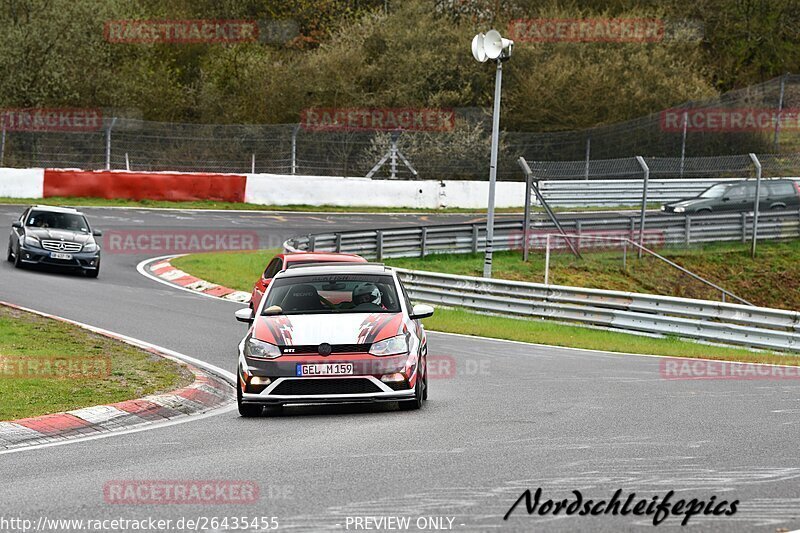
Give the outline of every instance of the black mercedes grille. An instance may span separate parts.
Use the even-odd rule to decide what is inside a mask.
[[[381,389],[372,382],[366,379],[360,378],[336,378],[332,379],[316,378],[310,378],[306,379],[298,379],[286,380],[280,383],[272,392],[272,394],[279,395],[322,395],[345,394],[357,394],[381,392]]]
[[[371,344],[337,344],[331,345],[331,354],[352,353],[368,353],[371,346]],[[282,354],[295,354],[300,355],[315,354],[319,354],[319,345],[289,345],[280,347]]]

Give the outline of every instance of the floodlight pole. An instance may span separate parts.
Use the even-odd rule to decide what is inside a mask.
[[[494,226],[495,202],[495,195],[499,138],[499,125],[501,94],[502,74],[502,62],[499,57],[496,61],[496,72],[493,117],[492,130],[488,206],[486,233],[485,254],[484,262],[483,277],[492,278],[492,273],[493,240]]]

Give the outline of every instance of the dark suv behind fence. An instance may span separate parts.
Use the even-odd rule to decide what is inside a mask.
[[[665,212],[690,214],[697,213],[740,212],[753,210],[756,193],[756,182],[752,180],[746,181],[726,182],[718,183],[708,188],[695,198],[682,200],[663,205],[660,209]],[[800,208],[800,183],[790,179],[770,179],[761,181],[759,210],[796,209]]]

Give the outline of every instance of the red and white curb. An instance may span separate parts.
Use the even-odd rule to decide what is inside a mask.
[[[248,303],[251,297],[250,293],[236,290],[203,280],[193,276],[171,265],[170,260],[182,256],[174,255],[145,260],[137,266],[137,270],[144,275],[159,282],[189,291],[208,296],[238,303]]]
[[[150,395],[142,398],[5,422],[0,422],[0,451],[63,442],[136,428],[186,417],[201,415],[234,404],[233,374],[190,357],[141,341],[71,320],[0,301],[2,305],[78,326],[96,333],[137,347],[180,364],[194,374],[194,381],[190,385],[167,393]]]

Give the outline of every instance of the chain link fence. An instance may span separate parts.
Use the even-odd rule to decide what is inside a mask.
[[[458,111],[453,131],[421,132],[327,131],[308,130],[295,125],[227,125],[164,123],[122,118],[106,117],[98,130],[77,132],[13,131],[3,129],[0,144],[0,166],[99,169],[106,168],[151,171],[166,170],[226,172],[258,172],[305,175],[365,176],[389,153],[389,161],[374,173],[375,178],[422,179],[487,179],[490,148],[490,118],[475,109]],[[688,103],[668,111],[679,121],[675,125],[665,122],[665,111],[618,124],[571,132],[505,132],[501,134],[498,178],[506,180],[522,180],[516,161],[521,156],[552,178],[623,178],[640,170],[627,159],[630,154],[647,154],[654,175],[666,177],[723,177],[741,174],[747,166],[746,156],[732,154],[772,153],[763,157],[764,166],[780,173],[798,174],[798,155],[800,151],[800,127],[781,128],[780,113],[790,114],[800,109],[800,76],[788,75],[754,86],[724,94],[717,99]],[[723,128],[712,131],[689,127],[687,116],[697,110],[771,110],[774,124],[741,132]],[[392,163],[391,153],[399,151],[406,157],[417,173],[396,158]]]

